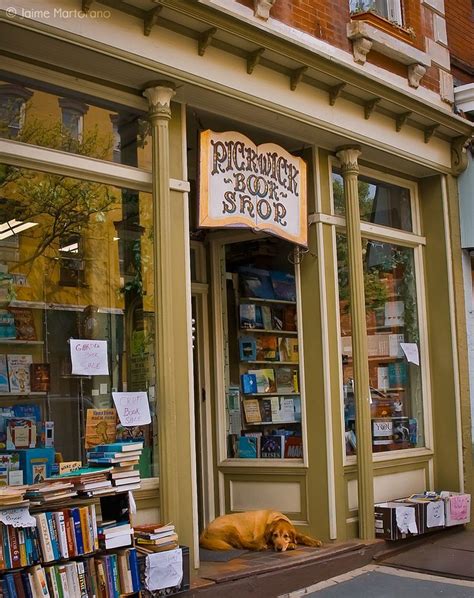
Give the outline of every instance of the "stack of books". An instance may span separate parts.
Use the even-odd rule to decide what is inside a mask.
[[[25,495],[27,490],[27,486],[17,486],[13,487],[13,486],[0,488],[0,507],[19,506],[23,505],[28,504]]]
[[[87,453],[88,460],[90,467],[107,466],[111,467],[109,478],[113,487],[119,492],[134,490],[140,488],[140,476],[139,471],[134,468],[138,465],[143,448],[143,442],[118,442],[96,446]]]
[[[83,468],[64,474],[60,476],[65,482],[66,480],[74,485],[75,492],[80,496],[97,496],[103,494],[110,493],[112,490],[112,484],[108,477],[112,468],[104,468],[100,469],[93,467],[89,468]]]
[[[25,497],[29,499],[33,503],[39,504],[50,503],[56,501],[60,501],[77,495],[74,485],[70,480],[59,480],[56,478],[51,478],[38,484],[30,485],[25,493]]]
[[[132,545],[132,538],[134,530],[132,529],[129,521],[108,521],[99,523],[98,528],[99,546],[103,549],[111,549]]]
[[[75,597],[86,596],[117,597],[124,594],[135,593],[140,590],[139,574],[136,551],[132,548],[125,551],[120,551],[116,554],[77,560],[45,567],[37,565],[25,570],[5,574],[0,582],[1,590],[4,598],[15,598],[23,596],[40,596],[44,598]]]
[[[134,534],[136,543],[137,550],[145,554],[156,552],[160,552],[174,549],[179,546],[178,537],[175,530],[175,526],[171,524],[164,525],[162,524],[149,524],[147,525],[135,526]]]

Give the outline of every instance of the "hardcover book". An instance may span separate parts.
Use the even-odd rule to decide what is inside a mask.
[[[261,449],[260,454],[261,458],[283,458],[284,452],[285,436],[281,435],[273,435],[269,436],[264,436],[261,440]]]
[[[7,450],[12,450],[26,448],[34,448],[36,445],[36,423],[30,419],[8,418],[6,422],[6,432],[7,436],[6,441],[6,446]]]
[[[276,298],[286,301],[296,301],[296,292],[295,277],[292,275],[284,272],[273,271],[271,274],[271,279],[274,292]]]
[[[266,299],[274,299],[274,292],[270,272],[266,270],[253,268],[241,268],[239,270],[240,290],[243,297],[250,297]]]
[[[257,357],[257,349],[256,340],[251,337],[241,337],[239,340],[239,353],[241,361],[255,361]]]
[[[30,386],[32,392],[49,392],[50,388],[50,365],[47,363],[32,363],[30,366]]]
[[[19,340],[35,341],[37,338],[33,314],[32,310],[28,308],[9,308],[9,310],[13,315],[16,331],[16,338]]]
[[[107,444],[115,442],[116,432],[117,414],[115,408],[107,408],[105,409],[87,409],[86,423],[85,446],[86,449],[94,447],[101,444]]]
[[[276,392],[275,373],[273,369],[267,368],[255,370],[249,370],[248,374],[254,374],[256,378],[257,393],[272,393]]]
[[[296,368],[284,367],[276,368],[276,378],[277,392],[286,393],[298,393],[298,373]]]
[[[258,454],[258,441],[259,439],[255,437],[241,436],[238,440],[238,452],[239,458],[257,458]]]
[[[302,436],[288,436],[285,441],[285,450],[284,457],[288,458],[303,459],[303,451]]]
[[[278,341],[276,336],[270,335],[262,335],[257,337],[256,342],[256,361],[274,361],[278,360]]]
[[[30,368],[32,361],[32,355],[26,354],[21,354],[17,355],[9,354],[7,357],[10,392],[20,394],[27,394],[31,391],[30,384]]]
[[[262,420],[259,403],[258,399],[246,399],[243,401],[243,405],[245,417],[247,423],[260,423]]]

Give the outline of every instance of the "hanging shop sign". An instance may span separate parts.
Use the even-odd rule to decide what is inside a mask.
[[[200,150],[200,192],[199,227],[249,227],[255,230],[267,232],[297,244],[307,246],[307,221],[306,164],[301,158],[294,156],[276,144],[268,143],[257,146],[247,137],[237,132],[227,132],[219,133],[208,130],[201,133]]]

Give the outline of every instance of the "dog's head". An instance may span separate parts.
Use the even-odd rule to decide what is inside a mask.
[[[268,546],[273,546],[274,551],[286,551],[290,545],[295,545],[295,530],[291,523],[284,519],[278,519],[268,524],[265,533],[265,541]]]

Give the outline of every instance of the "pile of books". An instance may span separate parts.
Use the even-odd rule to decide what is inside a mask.
[[[129,521],[108,521],[99,523],[98,528],[99,546],[103,549],[110,549],[132,545],[132,537],[134,530],[132,529]]]
[[[100,469],[93,467],[95,468],[82,468],[62,475],[61,478],[73,484],[75,492],[80,496],[97,496],[103,494],[110,493],[112,490],[112,484],[109,478],[109,474],[112,468],[104,468]]]
[[[172,524],[162,525],[164,524],[149,524],[147,525],[135,526],[134,534],[136,543],[137,550],[145,554],[149,554],[155,552],[160,552],[174,549],[179,546],[178,537],[175,530],[175,526]]]
[[[119,492],[138,489],[140,486],[140,476],[139,471],[135,469],[138,464],[143,448],[143,442],[117,442],[115,443],[99,445],[90,450],[87,454],[88,462],[91,467],[105,466],[109,466],[109,478],[113,487]]]
[[[104,596],[115,597],[126,594],[140,591],[139,573],[135,549],[129,549],[115,554],[78,560],[45,567],[37,565],[25,570],[6,574],[1,581],[1,589],[4,598],[15,598],[23,596],[40,596],[44,598],[91,596]]]
[[[27,486],[12,486],[10,487],[4,487],[0,488],[0,507],[16,506],[20,506],[29,503],[25,498],[25,494],[27,490]]]
[[[43,504],[66,499],[76,495],[77,493],[73,483],[69,480],[59,480],[56,478],[51,478],[38,484],[30,485],[25,493],[25,497],[33,503]]]

